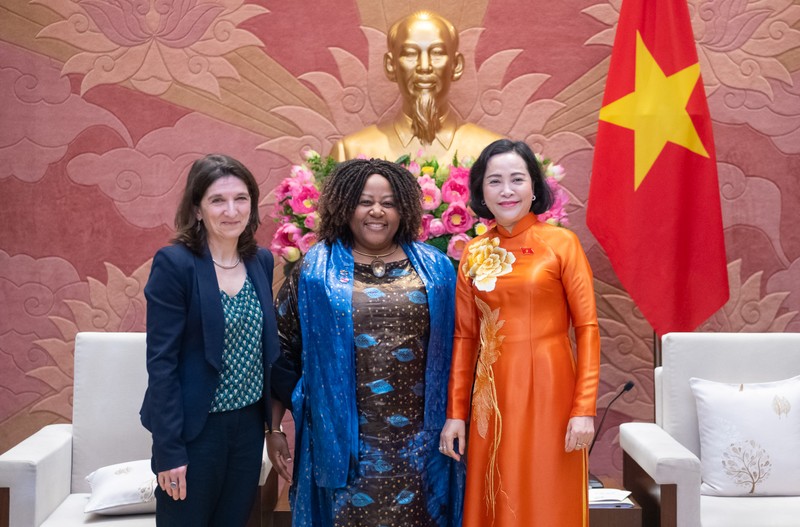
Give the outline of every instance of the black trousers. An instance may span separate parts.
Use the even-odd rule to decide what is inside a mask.
[[[186,445],[189,461],[186,475],[187,495],[185,500],[174,500],[157,486],[156,492],[157,507],[156,518],[158,527],[237,527],[246,525],[257,492],[264,441],[264,404],[260,401],[244,408],[227,412],[211,413],[201,435]]]

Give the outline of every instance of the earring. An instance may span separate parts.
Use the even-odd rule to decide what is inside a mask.
[[[534,193],[532,197],[532,202],[535,202],[536,200],[536,196]]]
[[[484,206],[486,205],[485,200],[481,200],[480,204]]]

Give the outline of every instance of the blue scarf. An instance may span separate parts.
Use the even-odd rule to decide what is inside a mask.
[[[303,347],[302,354],[303,374],[293,394],[293,413],[297,429],[296,446],[308,445],[307,460],[312,463],[315,486],[332,489],[344,487],[355,476],[358,460],[358,414],[356,406],[356,388],[352,301],[354,259],[350,249],[338,242],[332,245],[316,243],[304,257],[298,288],[298,301]],[[424,426],[425,430],[441,430],[445,420],[448,382],[453,340],[455,275],[451,261],[440,251],[427,244],[413,243],[402,247],[426,288],[430,317],[430,328],[425,375],[425,395]],[[314,444],[321,454],[314,457]],[[313,416],[306,412],[313,408]]]

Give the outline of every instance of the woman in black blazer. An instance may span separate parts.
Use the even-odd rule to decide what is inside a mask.
[[[256,245],[254,234],[260,223],[258,213],[259,189],[250,171],[235,159],[222,155],[208,155],[193,163],[175,219],[177,233],[172,245],[161,249],[155,255],[145,293],[147,304],[147,365],[149,380],[141,412],[142,421],[153,437],[152,469],[157,475],[157,525],[162,526],[245,526],[257,490],[265,433],[270,427],[270,368],[279,351],[272,297],[272,254]]]

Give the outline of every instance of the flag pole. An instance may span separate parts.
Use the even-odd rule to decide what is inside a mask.
[[[654,368],[662,366],[662,351],[661,340],[658,334],[653,330],[653,346]]]

